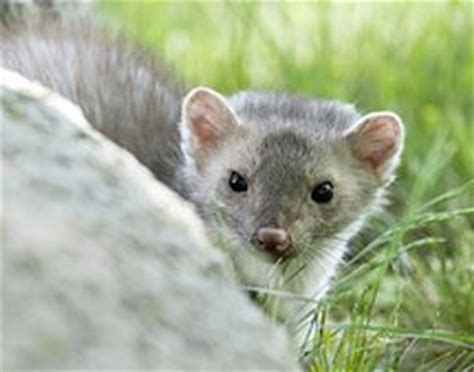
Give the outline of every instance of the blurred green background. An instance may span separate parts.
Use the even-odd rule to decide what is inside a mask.
[[[398,180],[393,187],[393,204],[388,215],[373,225],[357,245],[360,249],[369,246],[368,253],[356,258],[356,264],[342,273],[340,282],[329,297],[327,308],[317,310],[340,324],[350,325],[341,331],[320,332],[311,356],[313,370],[420,369],[448,370],[474,367],[474,279],[473,186],[469,182],[474,177],[473,68],[473,6],[471,2],[416,3],[291,3],[202,3],[104,2],[99,6],[104,19],[125,28],[130,37],[172,65],[190,86],[206,85],[228,94],[245,89],[273,90],[353,102],[363,112],[375,110],[394,110],[403,118],[407,129],[406,147]],[[370,244],[379,233],[393,232],[378,244]],[[346,278],[358,278],[348,291],[343,289]],[[354,267],[367,269],[359,275]]]

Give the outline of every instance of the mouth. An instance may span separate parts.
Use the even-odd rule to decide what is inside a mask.
[[[250,243],[254,255],[260,259],[264,262],[276,263],[283,263],[291,260],[299,256],[299,251],[292,245],[283,249],[279,249],[276,247],[266,247],[262,246],[259,242],[254,239],[252,239]]]
[[[281,254],[267,253],[265,255],[269,256],[272,263],[284,263],[290,261],[294,259],[298,256],[298,254],[296,250],[291,249],[291,250],[285,252]]]

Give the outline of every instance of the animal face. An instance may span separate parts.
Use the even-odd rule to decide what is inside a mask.
[[[403,136],[401,123],[395,114],[382,113],[362,118],[349,106],[333,102],[308,101],[297,98],[246,93],[237,96],[228,101],[216,93],[206,89],[198,89],[190,93],[184,103],[182,128],[192,187],[191,194],[205,217],[222,225],[239,241],[240,245],[267,261],[283,261],[299,257],[313,257],[318,255],[318,247],[327,246],[323,242],[346,241],[367,214],[380,203],[384,188],[391,178],[401,150]]]

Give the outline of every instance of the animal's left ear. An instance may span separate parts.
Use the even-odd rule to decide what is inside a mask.
[[[389,181],[392,177],[393,172],[398,164],[404,141],[404,128],[401,120],[395,113],[389,112],[374,112],[363,117],[354,125],[346,131],[345,136],[349,142],[354,155],[362,164],[377,175],[382,181]]]

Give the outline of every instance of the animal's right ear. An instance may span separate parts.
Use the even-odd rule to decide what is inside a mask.
[[[235,114],[226,101],[226,99],[218,93],[208,88],[199,87],[192,90],[184,99],[182,109],[181,130],[186,153],[198,162],[203,159],[206,154],[219,146],[222,142],[238,125],[238,121]]]

